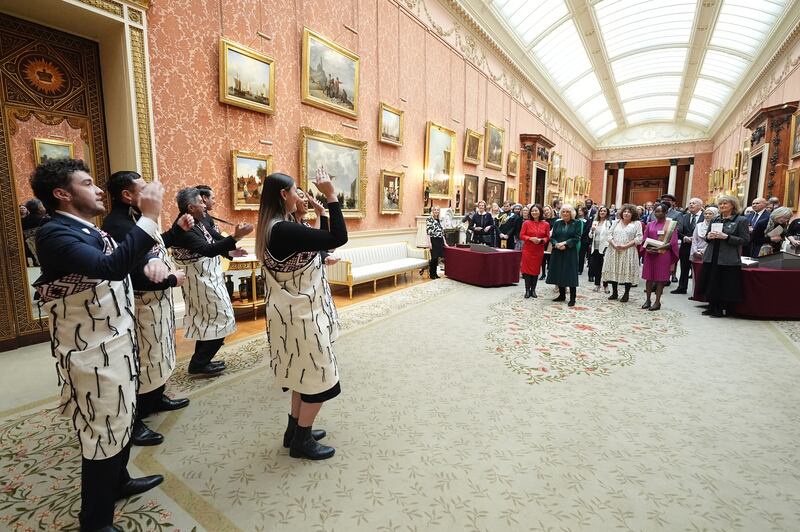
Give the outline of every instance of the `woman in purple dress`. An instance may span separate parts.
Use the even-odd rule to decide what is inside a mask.
[[[654,209],[653,213],[655,220],[648,224],[644,231],[642,247],[644,254],[644,262],[642,276],[646,283],[646,301],[641,308],[656,311],[661,308],[660,300],[665,284],[670,281],[671,267],[679,260],[678,222],[666,217],[670,205],[661,202]],[[651,295],[654,290],[656,294],[655,304],[651,304]]]

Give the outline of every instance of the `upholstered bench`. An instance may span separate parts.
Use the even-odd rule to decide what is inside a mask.
[[[340,262],[326,267],[329,284],[348,286],[350,298],[352,298],[353,286],[371,281],[373,282],[373,291],[377,291],[377,280],[394,276],[394,283],[397,284],[397,275],[424,268],[429,264],[428,249],[412,248],[405,243],[397,243],[356,248],[341,248],[336,250],[335,254],[341,258]]]

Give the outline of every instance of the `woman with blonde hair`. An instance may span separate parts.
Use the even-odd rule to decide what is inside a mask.
[[[270,349],[270,366],[276,382],[285,391],[291,390],[291,408],[283,442],[291,457],[318,460],[332,457],[336,449],[317,443],[326,435],[324,431],[312,431],[312,425],[323,403],[340,394],[338,366],[332,345],[338,336],[338,321],[320,252],[340,246],[347,242],[347,230],[334,187],[326,171],[320,168],[316,173],[315,186],[326,198],[329,214],[329,230],[310,228],[291,219],[299,200],[294,180],[286,174],[274,173],[265,179],[261,198],[255,251],[262,262],[269,304],[266,308],[267,332]]]
[[[576,302],[576,289],[578,285],[578,247],[581,237],[582,224],[576,218],[576,211],[570,204],[564,204],[560,210],[561,218],[553,225],[551,240],[553,247],[548,275],[546,282],[557,286],[560,294],[552,301],[561,302],[566,300],[566,288],[569,287],[570,297],[568,306],[573,307]]]
[[[708,243],[704,253],[700,282],[700,292],[704,295],[711,307],[702,314],[714,317],[724,317],[723,311],[730,315],[732,307],[742,300],[741,275],[741,263],[742,247],[746,248],[750,242],[750,227],[746,217],[739,215],[739,204],[736,196],[720,195],[717,201],[720,215],[712,221],[711,228],[706,234],[705,238]]]

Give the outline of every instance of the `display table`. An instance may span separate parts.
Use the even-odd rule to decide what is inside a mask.
[[[228,276],[234,276],[233,272],[244,272],[249,279],[244,282],[249,284],[248,290],[243,291],[240,283],[238,292],[234,292],[235,296],[231,295],[232,305],[233,309],[239,309],[243,308],[252,309],[254,321],[258,319],[257,308],[265,304],[265,299],[262,294],[266,291],[263,286],[259,286],[257,275],[261,270],[261,264],[253,253],[243,257],[237,257],[226,261],[228,266],[224,269],[224,273]],[[234,282],[234,291],[236,286]]]
[[[520,276],[521,251],[513,250],[498,250],[491,252],[481,252],[473,251],[467,248],[445,247],[444,251],[445,269],[445,274],[448,278],[471,284],[485,287],[511,285],[519,282]]]
[[[800,319],[800,270],[782,270],[759,267],[757,268],[742,268],[742,277],[743,302],[735,307],[737,316],[767,319]]]

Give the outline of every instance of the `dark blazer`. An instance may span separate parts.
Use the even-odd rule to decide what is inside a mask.
[[[477,212],[475,212],[472,219],[473,221],[473,240],[479,242],[486,242],[493,246],[494,237],[495,222],[490,212],[486,211],[481,215]],[[484,231],[485,226],[493,228],[489,232]]]
[[[762,214],[761,218],[758,221],[755,226],[752,226],[752,231],[750,234],[750,238],[749,257],[758,257],[759,251],[765,240],[765,232],[770,216],[767,214]]]
[[[208,257],[222,256],[228,258],[228,253],[236,248],[236,241],[233,236],[223,237],[214,231],[209,231],[215,242],[209,243],[206,239],[200,225],[202,222],[196,222],[194,226],[188,231],[182,231],[177,224],[177,218],[173,225],[173,229],[171,241],[169,247],[183,248],[203,256]]]
[[[115,241],[119,242],[125,239],[126,235],[136,227],[136,222],[132,217],[132,213],[137,221],[142,214],[135,210],[131,213],[132,207],[126,204],[114,202],[111,210],[104,220],[102,229],[112,236]],[[147,278],[144,273],[144,268],[151,259],[158,256],[149,251],[130,273],[132,285],[135,291],[153,291],[164,290],[177,285],[177,278],[171,274],[166,280],[160,283],[154,283]],[[173,239],[174,230],[183,231],[176,225],[166,232],[161,234],[167,248]]]
[[[736,217],[723,219],[720,215],[713,219],[711,223],[723,223],[723,232],[729,236],[726,240],[705,238],[709,244],[705,250],[703,263],[712,263],[715,248],[719,248],[716,264],[726,266],[741,266],[741,249],[747,249],[750,242],[750,238],[749,223],[744,216],[738,215]]]
[[[691,246],[691,243],[684,243],[683,238],[686,237],[692,238],[693,234],[695,225],[692,225],[692,218],[694,215],[687,211],[683,216],[680,223],[678,227],[680,242],[681,246],[686,245]],[[704,220],[703,211],[700,211],[699,216],[699,220],[701,224]]]
[[[768,219],[771,213],[766,209],[761,210],[761,215],[758,220],[758,223],[761,223],[764,219]],[[752,226],[757,213],[753,211],[748,213],[746,217],[751,226]]]
[[[118,241],[118,247],[109,255],[104,254],[105,242],[99,231],[66,216],[55,214],[49,221],[40,227],[36,238],[37,252],[42,271],[41,275],[34,285],[53,281],[70,274],[79,274],[95,279],[118,281],[124,280],[156,242],[146,232],[137,226],[130,231],[123,240]]]

